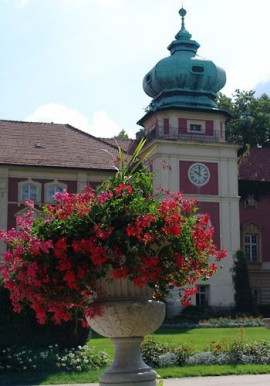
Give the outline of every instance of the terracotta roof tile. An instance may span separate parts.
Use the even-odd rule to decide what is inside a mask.
[[[114,146],[119,146],[124,150],[122,151],[128,152],[129,149],[131,145],[134,140],[132,139],[123,139],[105,138],[100,138],[100,140],[102,140],[109,144],[113,145]]]
[[[244,157],[243,161],[241,163],[239,171],[239,180],[265,181],[270,181],[270,149],[266,148],[252,148]]]
[[[10,164],[36,166],[98,169],[109,170],[113,169],[113,161],[117,154],[117,150],[114,145],[79,130],[67,124],[41,123],[14,121],[0,120],[0,164]]]

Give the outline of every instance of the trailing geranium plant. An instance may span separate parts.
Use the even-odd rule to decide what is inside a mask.
[[[217,269],[216,263],[209,263],[209,256],[214,256],[218,261],[226,255],[225,250],[219,251],[213,243],[213,227],[209,225],[209,215],[197,216],[196,200],[183,198],[181,193],[169,194],[162,200],[157,195],[153,195],[153,176],[142,164],[148,153],[139,159],[145,141],[141,141],[127,162],[120,147],[116,175],[106,181],[95,191],[88,187],[83,193],[71,194],[66,191],[55,194],[56,203],[44,206],[44,216],[36,220],[32,219],[34,203],[28,203],[29,211],[24,217],[18,218],[18,230],[0,231],[0,237],[8,245],[1,268],[4,284],[10,291],[14,310],[20,313],[22,306],[26,303],[34,310],[40,323],[45,323],[47,318],[51,318],[57,323],[71,319],[73,310],[83,309],[86,316],[90,316],[99,312],[91,304],[91,299],[95,292],[97,279],[107,276],[117,279],[126,278],[131,280],[139,287],[148,285],[154,289],[154,297],[159,298],[164,297],[172,286],[184,288],[183,304],[189,304],[190,296],[196,292],[196,282],[210,277]]]

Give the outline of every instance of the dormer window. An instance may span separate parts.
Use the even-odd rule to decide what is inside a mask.
[[[48,203],[54,203],[55,201],[54,195],[58,192],[63,192],[63,190],[67,188],[65,184],[60,183],[56,181],[53,182],[45,184],[45,202]]]
[[[40,193],[41,195],[41,184],[37,182],[32,181],[29,181],[25,182],[20,182],[18,192],[19,190],[19,199],[18,201],[24,202],[25,200],[29,201],[40,202],[41,200]]]

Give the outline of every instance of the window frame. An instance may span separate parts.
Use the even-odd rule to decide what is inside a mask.
[[[258,262],[259,260],[259,245],[258,234],[250,233],[245,233],[244,236],[244,246],[245,256],[248,262]],[[246,240],[248,237],[248,241]],[[255,242],[254,240],[255,237]]]
[[[44,199],[45,203],[50,203],[52,204],[56,202],[54,200],[48,192],[48,190],[52,188],[53,187],[58,187],[62,189],[62,191],[65,189],[67,189],[67,185],[63,183],[56,180],[44,184]],[[55,191],[54,195],[56,193]]]
[[[26,180],[24,181],[20,181],[18,184],[18,202],[31,201],[35,201],[33,202],[37,203],[41,202],[41,183],[31,180]],[[36,187],[36,199],[32,199],[31,196],[31,192],[28,191],[28,198],[23,198],[23,188],[26,186],[32,186]]]
[[[210,286],[208,285],[198,285],[198,290],[196,294],[196,306],[208,306],[210,301]],[[204,301],[202,301],[202,297],[205,297]]]
[[[245,253],[245,257],[247,261],[247,263],[252,264],[260,263],[261,261],[262,252],[261,249],[262,245],[261,240],[261,227],[257,224],[253,222],[250,222],[243,227],[242,243],[243,249]],[[256,246],[256,258],[253,257],[254,253],[253,252],[254,248],[252,247]],[[247,236],[250,237],[250,242],[247,242],[246,239]],[[247,246],[249,246],[249,250],[250,252],[251,253],[247,254]],[[252,237],[256,237],[256,242],[252,241]]]
[[[191,134],[205,134],[206,132],[206,122],[202,120],[187,120],[187,132]],[[201,128],[201,130],[192,130],[191,127],[193,126],[200,126]]]

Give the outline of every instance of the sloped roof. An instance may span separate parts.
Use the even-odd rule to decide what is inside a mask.
[[[244,157],[240,165],[239,172],[239,180],[262,181],[270,181],[270,148],[251,148]]]
[[[0,164],[8,164],[30,166],[61,167],[72,168],[113,170],[113,162],[118,153],[116,146],[77,129],[67,124],[41,123],[16,121],[0,120]]]
[[[128,152],[129,149],[131,145],[131,143],[135,140],[131,139],[124,139],[106,138],[100,138],[100,140],[104,141],[109,144],[117,147],[120,146],[123,151]]]

